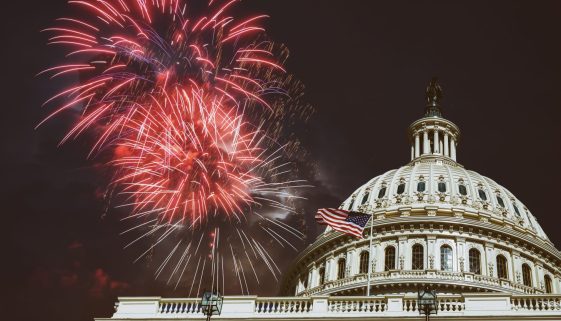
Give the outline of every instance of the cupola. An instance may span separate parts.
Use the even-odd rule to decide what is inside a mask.
[[[429,162],[455,164],[457,165],[457,146],[460,135],[460,131],[457,125],[443,117],[441,106],[441,102],[443,94],[442,89],[435,76],[430,82],[426,89],[426,106],[424,116],[411,124],[409,128],[409,134],[411,145],[411,163],[424,162]]]

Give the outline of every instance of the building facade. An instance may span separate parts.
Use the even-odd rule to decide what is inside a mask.
[[[484,320],[488,319],[561,320],[561,254],[550,241],[529,209],[511,192],[491,179],[463,167],[456,158],[460,132],[458,126],[443,117],[440,106],[441,88],[435,80],[427,88],[425,115],[409,127],[411,161],[406,165],[373,178],[360,187],[342,204],[341,208],[373,215],[364,232],[364,239],[354,238],[328,228],[297,257],[292,267],[284,276],[280,297],[270,298],[246,297],[225,297],[223,313],[217,319],[336,319],[348,318],[390,320],[418,318],[417,289],[429,286],[438,293],[438,315],[432,318],[447,320]],[[113,319],[203,318],[197,299],[121,298]]]

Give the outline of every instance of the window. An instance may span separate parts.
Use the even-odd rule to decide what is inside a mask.
[[[467,190],[465,185],[462,184],[458,186],[459,190],[459,193],[464,196],[467,195]]]
[[[487,200],[487,196],[484,190],[483,189],[479,189],[478,192],[479,196],[481,200],[485,201]]]
[[[419,244],[415,244],[412,248],[412,269],[415,270],[420,270],[424,269],[424,250],[423,246]]]
[[[362,200],[361,204],[364,205],[368,200],[370,192],[371,191],[367,190],[366,191],[362,199]]]
[[[342,279],[345,277],[346,261],[345,259],[339,259],[338,264],[338,268],[337,279]]]
[[[446,191],[446,183],[444,182],[439,182],[438,185],[438,191],[441,193],[445,193]]]
[[[481,274],[481,255],[478,249],[473,248],[469,250],[469,272],[477,274]]]
[[[514,204],[514,199],[513,202],[513,206],[516,216],[520,218],[521,216],[521,214],[516,204]]]
[[[498,277],[504,279],[508,279],[507,259],[502,255],[498,255],[496,258],[497,272]]]
[[[426,185],[424,181],[419,181],[417,184],[417,192],[424,192],[426,188]]]
[[[523,283],[526,287],[527,286],[531,287],[532,285],[531,269],[528,264],[526,264],[526,263],[522,265],[522,271]]]
[[[369,261],[369,252],[365,251],[363,251],[360,255],[359,269],[359,273],[368,273]]]
[[[505,206],[503,199],[499,196],[495,197],[497,198],[497,201],[500,206],[504,208]]]
[[[383,187],[379,190],[378,197],[379,198],[383,198],[385,196],[386,192],[386,188],[385,186]]]
[[[397,190],[397,194],[403,194],[405,189],[405,183],[400,183],[398,186]]]
[[[549,275],[545,275],[544,280],[545,285],[545,289],[546,293],[551,294],[552,292],[552,281],[550,276]]]
[[[323,285],[325,282],[325,268],[323,267],[322,266],[319,270],[319,285]]]
[[[355,202],[355,196],[357,195],[353,195],[351,199],[351,202],[349,203],[348,210],[353,210],[354,200]]]
[[[303,278],[303,283],[302,281],[304,289],[307,289],[308,287],[308,274],[306,274]]]
[[[453,267],[452,258],[453,260],[453,252],[451,247],[447,245],[443,245],[440,249],[440,254],[441,270],[444,271],[452,271]]]
[[[389,246],[385,248],[385,270],[387,271],[395,269],[395,259],[396,255],[395,251],[395,247],[391,246]]]
[[[535,228],[531,218],[529,214],[528,216],[528,222],[530,227],[534,230],[535,230]]]

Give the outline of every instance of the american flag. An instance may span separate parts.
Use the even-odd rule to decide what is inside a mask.
[[[371,215],[339,209],[329,208],[323,208],[318,210],[315,216],[316,221],[320,224],[326,224],[338,231],[358,237],[363,239],[362,233]]]

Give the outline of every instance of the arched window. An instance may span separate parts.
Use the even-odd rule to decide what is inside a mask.
[[[441,193],[445,193],[446,191],[446,183],[442,181],[438,182],[438,191]]]
[[[514,204],[514,199],[513,202],[513,206],[515,213],[517,217],[521,218],[521,214],[516,204]]]
[[[459,186],[458,184],[459,192],[460,194],[464,196],[468,195],[467,194],[467,190],[465,185],[461,184]]]
[[[488,200],[487,199],[487,196],[485,191],[484,190],[480,188],[479,190],[478,188],[478,192],[479,198],[484,201]]]
[[[503,255],[499,255],[496,257],[497,273],[498,277],[504,279],[508,279],[508,275],[507,260]]]
[[[535,228],[531,217],[530,216],[529,214],[528,217],[528,221],[529,225],[532,230],[535,230]]]
[[[309,288],[308,287],[308,273],[306,273],[303,278],[303,282],[302,282],[305,289]]]
[[[323,267],[322,266],[319,270],[319,285],[323,285],[325,282],[325,268]]]
[[[364,205],[368,200],[370,192],[371,191],[367,190],[366,191],[362,199],[361,204],[362,205]]]
[[[417,184],[417,192],[424,192],[426,188],[426,184],[425,181],[419,181]]]
[[[369,252],[367,251],[363,251],[360,255],[359,269],[359,273],[368,273],[369,261]]]
[[[339,259],[338,264],[338,268],[337,279],[342,279],[345,277],[346,271],[346,261],[343,257],[342,259]]]
[[[379,190],[378,197],[379,198],[383,198],[385,196],[386,192],[386,187],[384,186]]]
[[[505,206],[503,199],[499,196],[496,197],[496,198],[499,205],[500,206],[504,208]]]
[[[387,271],[395,269],[395,259],[396,255],[395,251],[395,247],[391,246],[389,246],[385,248],[385,270]]]
[[[443,245],[440,249],[440,254],[441,270],[444,271],[452,271],[453,267],[453,252],[451,247],[447,245]]]
[[[423,270],[424,268],[424,250],[423,246],[419,244],[415,244],[412,248],[412,269],[415,270]]]
[[[350,211],[354,210],[353,209],[354,203],[356,196],[357,195],[353,195],[351,198],[351,203],[350,201],[349,205],[347,209]]]
[[[397,194],[403,194],[405,190],[405,183],[403,182],[399,184],[397,190]]]
[[[552,280],[550,276],[549,275],[545,275],[544,280],[545,285],[545,289],[546,293],[550,294],[553,293],[552,290]]]
[[[469,250],[469,272],[477,274],[481,274],[481,255],[478,249],[473,248]]]
[[[526,287],[527,286],[531,287],[532,285],[531,269],[528,264],[524,263],[522,266],[522,271],[523,283]]]

